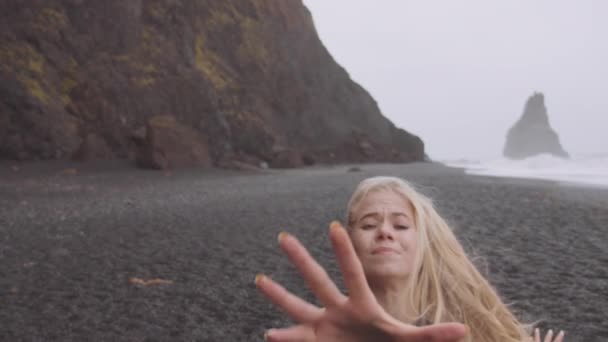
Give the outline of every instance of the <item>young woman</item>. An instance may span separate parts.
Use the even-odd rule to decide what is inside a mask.
[[[296,238],[286,233],[279,234],[279,244],[291,261],[299,270],[324,307],[319,308],[290,293],[280,285],[263,275],[256,276],[256,285],[272,301],[300,324],[288,328],[268,330],[265,336],[266,340],[279,342],[306,341],[501,341],[517,342],[528,341],[540,342],[540,335],[537,330],[533,339],[527,330],[508,309],[492,287],[471,262],[446,222],[437,213],[430,200],[401,179],[392,177],[372,177],[361,182],[348,203],[346,230],[337,222],[331,223],[329,236],[348,291],[348,296],[342,294],[324,270],[309,254]],[[554,338],[550,331],[542,342],[562,342],[564,335],[562,331]]]

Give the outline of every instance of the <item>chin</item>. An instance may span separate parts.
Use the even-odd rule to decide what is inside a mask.
[[[375,265],[374,267],[370,267],[365,273],[369,276],[376,278],[403,278],[408,276],[409,272],[403,268],[403,265],[392,265]]]

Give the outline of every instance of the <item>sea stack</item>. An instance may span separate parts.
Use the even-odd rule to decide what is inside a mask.
[[[569,158],[569,154],[565,151],[560,142],[558,134],[553,130],[550,124],[547,109],[544,102],[544,95],[536,91],[527,101],[522,116],[509,130],[507,134],[503,155],[510,159],[522,159],[541,154],[549,154],[563,158]]]

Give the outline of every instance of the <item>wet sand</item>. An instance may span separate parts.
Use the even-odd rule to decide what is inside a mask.
[[[300,238],[336,280],[339,276],[326,233],[330,220],[343,219],[345,203],[358,181],[373,175],[395,175],[411,180],[434,199],[441,213],[453,225],[460,240],[504,298],[526,322],[539,321],[541,327],[567,330],[567,341],[608,341],[608,190],[542,181],[464,175],[463,171],[430,164],[386,165],[361,165],[362,172],[347,172],[348,166],[254,172],[237,172],[189,170],[169,173],[139,170],[121,162],[96,164],[30,163],[13,168],[11,163],[0,163],[0,341],[261,341],[265,328],[285,326],[289,321],[258,293],[252,281],[257,271],[268,274],[299,295],[313,299],[301,279],[277,248],[276,234],[285,229]],[[145,284],[145,280],[160,279],[155,283]]]

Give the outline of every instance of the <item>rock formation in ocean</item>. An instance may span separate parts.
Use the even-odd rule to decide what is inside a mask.
[[[519,120],[510,128],[507,134],[505,146],[503,152],[504,156],[511,159],[522,159],[540,154],[550,154],[559,157],[568,158],[569,156],[562,146],[557,133],[553,130],[550,124],[546,106],[544,102],[544,95],[541,93],[534,93],[528,100],[525,106],[523,114]]]
[[[3,1],[0,17],[0,159],[30,160],[39,159],[60,159],[131,158],[140,164],[155,167],[190,164],[224,166],[242,163],[275,167],[290,167],[315,163],[364,162],[403,162],[423,160],[425,155],[422,139],[396,127],[382,115],[374,99],[337,64],[319,40],[311,15],[300,0],[281,1],[273,0],[129,0],[82,1],[78,0]],[[173,159],[173,153],[189,142],[195,146]],[[149,137],[151,126],[164,138]]]

